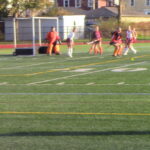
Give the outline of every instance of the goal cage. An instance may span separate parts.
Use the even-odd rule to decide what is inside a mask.
[[[14,54],[17,55],[31,55],[35,56],[36,55],[39,48],[40,47],[43,45],[43,42],[46,36],[47,32],[49,32],[51,27],[54,26],[56,29],[58,33],[59,31],[59,21],[58,17],[33,17],[29,18],[14,18],[13,21],[13,32],[14,38],[13,36],[14,42]]]

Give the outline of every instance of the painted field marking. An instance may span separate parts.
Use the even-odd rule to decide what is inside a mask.
[[[100,84],[96,83],[98,84],[94,83],[92,85],[92,81],[91,84],[89,83],[85,83],[81,84],[83,83],[75,84],[68,84],[66,83],[62,85],[65,86],[85,86],[89,85],[89,84],[92,86],[121,86],[119,85],[124,86],[150,86],[150,83],[144,84],[127,84],[123,83],[125,84],[121,83],[123,84],[118,83],[114,84],[109,83],[107,84],[102,84],[98,83]],[[13,84],[5,83],[7,84],[2,84],[4,86],[31,86],[28,84]],[[34,86],[57,86],[57,83],[53,84],[34,84]],[[1,84],[0,85],[1,87]]]
[[[124,82],[120,82],[116,84],[121,85],[125,84],[125,82]]]
[[[95,115],[106,116],[104,115],[109,116],[150,116],[150,113],[90,113],[74,112],[0,112],[0,114],[8,114],[15,115],[13,114],[18,115]]]
[[[8,82],[4,82],[0,83],[0,85],[6,85],[7,83]]]
[[[136,72],[149,70],[146,68],[120,68],[111,70],[113,72]]]
[[[84,73],[78,74],[67,76],[56,78],[48,80],[41,81],[29,83],[27,85],[41,84],[42,83],[53,81],[64,79],[75,77],[84,75],[91,74],[95,73],[100,72],[111,70],[117,68],[119,68],[117,67],[113,68],[110,68],[99,70],[94,71],[90,72],[86,72]],[[132,64],[120,66],[118,67],[121,68],[119,67],[124,67],[136,65],[141,64],[146,62],[142,62],[138,63]]]
[[[90,83],[85,84],[87,85],[94,85],[96,83],[92,82]]]
[[[80,68],[82,69],[78,69],[69,71],[70,72],[87,72],[91,70],[93,70],[93,68]]]
[[[36,96],[39,95],[58,95],[56,96],[60,95],[58,96],[65,95],[69,95],[67,96],[72,95],[80,95],[78,96],[83,95],[87,96],[91,95],[93,96],[93,95],[97,96],[95,95],[118,95],[116,96],[120,95],[118,96],[123,95],[130,95],[131,97],[131,95],[135,96],[139,95],[143,96],[141,95],[145,96],[145,95],[149,96],[150,94],[150,93],[73,93],[69,92],[71,93],[0,93],[0,95],[16,95],[14,96],[19,95],[27,95],[25,96],[30,95]]]
[[[64,85],[66,83],[64,82],[60,82],[60,83],[55,84],[57,85]]]

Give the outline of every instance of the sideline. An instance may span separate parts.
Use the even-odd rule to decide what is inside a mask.
[[[94,96],[92,95],[96,96],[94,95],[131,95],[135,96],[140,95],[150,95],[150,93],[0,93],[0,95],[16,95],[14,96],[19,95],[24,95],[28,96],[29,95],[34,95],[32,96],[37,95],[35,96],[40,95],[58,95],[56,96],[61,95],[80,95],[78,96],[82,95],[86,95],[84,96],[90,95]]]
[[[14,49],[14,44],[0,44],[0,48],[3,49]],[[24,47],[32,47],[32,44],[26,43],[28,44],[17,44],[18,49],[19,48]],[[137,42],[137,44],[140,43],[150,43],[150,40],[137,40],[136,44]],[[85,42],[75,42],[76,45],[87,45],[87,43]],[[103,41],[103,44],[109,44],[109,41]],[[47,44],[43,44],[40,46],[47,46]],[[66,45],[65,41],[63,44],[62,42],[62,45]],[[39,44],[36,44],[36,46],[39,46]]]

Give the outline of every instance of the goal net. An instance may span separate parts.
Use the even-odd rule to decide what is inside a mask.
[[[14,41],[14,45],[15,53],[25,55],[36,55],[37,53],[38,48],[43,45],[42,43],[46,36],[47,32],[49,32],[51,27],[54,26],[59,33],[58,22],[58,18],[56,17],[33,17],[31,18],[14,18],[13,21],[13,28],[14,38],[13,36]]]

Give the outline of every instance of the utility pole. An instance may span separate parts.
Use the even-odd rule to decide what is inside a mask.
[[[118,13],[118,22],[120,26],[122,14],[122,4],[123,6],[122,0],[119,0]]]
[[[93,10],[95,10],[96,0],[93,0]]]

